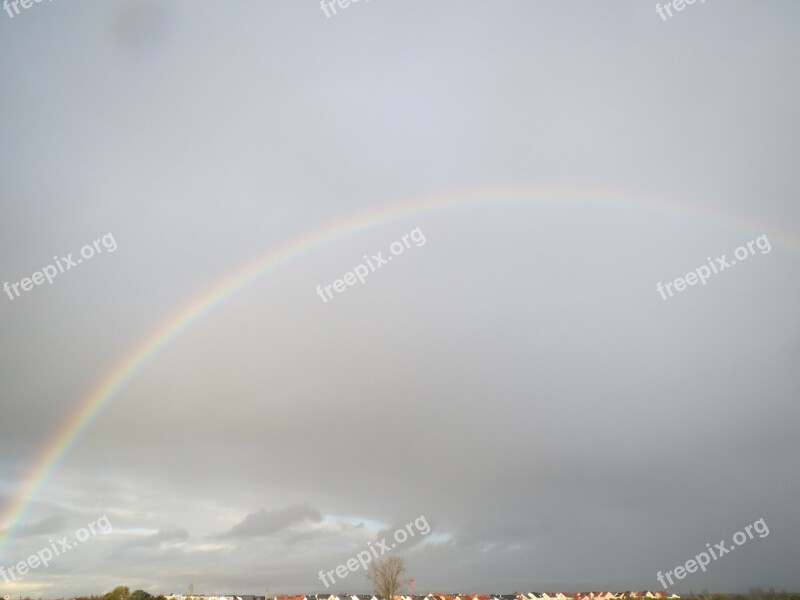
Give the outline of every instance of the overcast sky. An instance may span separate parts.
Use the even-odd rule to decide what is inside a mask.
[[[363,0],[328,16],[313,0],[57,0],[0,12],[0,277],[12,292],[0,291],[0,511],[7,515],[43,450],[109,372],[175,315],[241,268],[337,223],[357,223],[368,214],[397,214],[314,244],[225,298],[170,341],[110,400],[43,484],[0,558],[6,569],[106,515],[112,527],[0,588],[0,594],[54,597],[103,592],[122,584],[156,593],[273,593],[369,590],[362,569],[326,588],[318,577],[421,515],[431,528],[391,550],[405,557],[417,592],[663,589],[656,578],[762,518],[768,529],[668,589],[743,591],[754,585],[800,590],[798,541],[800,342],[800,119],[800,5],[794,0],[708,0],[661,19],[653,1]],[[356,284],[323,289],[406,235],[409,247]],[[21,281],[100,239],[90,259],[25,292]],[[674,280],[725,255],[728,264],[749,241],[748,257],[678,292]],[[429,210],[437,198],[449,198],[447,209]]]

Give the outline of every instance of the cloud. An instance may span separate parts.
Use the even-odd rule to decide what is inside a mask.
[[[160,530],[156,533],[134,541],[127,545],[130,547],[154,547],[159,545],[164,542],[171,541],[183,541],[187,540],[189,536],[189,532],[184,529],[173,529],[171,530]]]
[[[288,508],[271,510],[262,509],[257,512],[249,514],[238,524],[225,533],[216,537],[220,539],[238,538],[243,539],[272,535],[295,524],[307,521],[317,522],[321,521],[322,517],[318,510],[302,505],[297,505]]]
[[[67,518],[62,515],[49,517],[37,522],[20,526],[15,536],[16,538],[21,539],[39,536],[45,536],[54,535],[64,530],[67,523]]]

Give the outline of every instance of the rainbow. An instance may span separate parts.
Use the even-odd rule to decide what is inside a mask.
[[[651,199],[645,204],[616,193],[606,199],[595,192],[540,187],[497,189],[428,199],[384,207],[322,227],[298,238],[246,264],[185,305],[121,359],[78,404],[74,412],[58,429],[35,460],[29,474],[0,517],[0,560],[24,520],[33,502],[76,442],[120,390],[169,343],[220,304],[264,274],[323,246],[378,225],[386,224],[392,221],[455,208],[511,202],[582,202],[596,204],[627,205],[636,209],[647,207],[724,224],[732,228],[752,232],[752,227],[742,220]],[[779,236],[786,243],[789,237]]]

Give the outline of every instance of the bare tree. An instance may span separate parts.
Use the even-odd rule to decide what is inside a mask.
[[[394,596],[398,594],[405,582],[402,577],[405,572],[405,559],[396,555],[392,555],[384,559],[373,563],[372,562],[366,577],[372,583],[374,594],[387,600],[392,600]]]

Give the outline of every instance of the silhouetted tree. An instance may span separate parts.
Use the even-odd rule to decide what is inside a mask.
[[[405,572],[405,559],[397,555],[393,555],[373,563],[372,562],[366,577],[372,584],[375,595],[390,600],[398,593],[405,582],[402,577]]]
[[[130,594],[130,600],[152,600],[152,595],[142,590],[139,589]]]
[[[110,592],[109,592],[103,596],[103,600],[130,600],[130,592],[128,586],[119,586]]]

